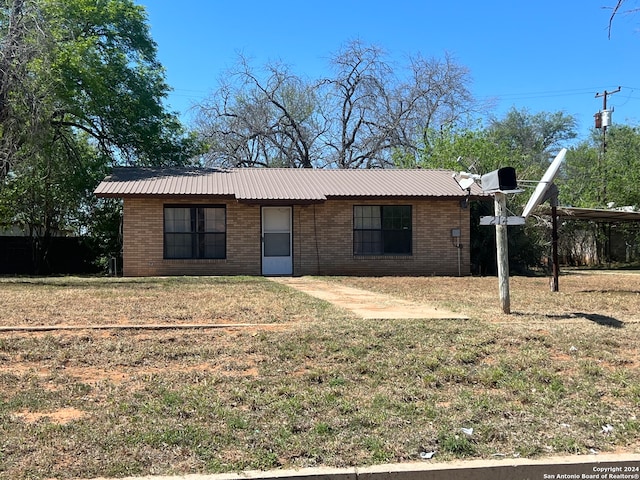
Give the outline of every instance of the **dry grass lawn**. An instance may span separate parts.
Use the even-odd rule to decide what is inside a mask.
[[[496,278],[327,278],[332,282],[370,289],[464,313],[471,320],[361,320],[348,312],[263,278],[237,277],[122,279],[78,278],[0,279],[0,326],[219,324],[222,328],[96,330],[0,332],[0,479],[61,478],[211,472],[325,465],[342,466],[419,460],[421,452],[436,451],[435,459],[486,458],[627,451],[640,451],[640,274],[573,274],[560,277],[560,293],[550,293],[547,278],[511,278],[512,316],[499,313]],[[460,432],[462,428],[474,428],[471,437]]]

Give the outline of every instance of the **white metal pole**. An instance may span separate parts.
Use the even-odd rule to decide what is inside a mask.
[[[500,300],[502,311],[507,314],[510,314],[509,270],[508,255],[507,217],[508,215],[506,207],[506,194],[497,191],[494,195],[494,204],[496,221],[496,237],[497,261],[499,288]]]

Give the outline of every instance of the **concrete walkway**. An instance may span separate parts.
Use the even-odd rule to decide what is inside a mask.
[[[387,295],[366,290],[341,285],[337,283],[324,281],[309,277],[272,277],[272,281],[285,285],[348,310],[365,319],[468,319],[464,315],[436,308],[431,305],[412,302]]]

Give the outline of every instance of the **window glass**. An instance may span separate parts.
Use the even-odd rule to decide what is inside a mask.
[[[165,216],[165,232],[191,232],[191,208],[175,208],[165,208],[164,212]]]
[[[381,226],[381,212],[379,206],[354,206],[354,223],[356,229],[379,229]]]
[[[374,255],[395,254],[410,255],[412,251],[412,232],[411,205],[391,205],[389,206],[354,206],[354,234],[353,238],[355,255]]]
[[[216,234],[204,234],[201,244],[203,245],[203,249],[202,258],[225,258],[225,253],[226,247],[225,242],[226,242],[224,234],[214,233]]]
[[[370,255],[381,254],[383,253],[382,238],[382,231],[360,230],[356,230],[354,233],[354,253],[360,255]]]
[[[164,210],[164,258],[226,258],[226,207],[184,206],[166,206]]]
[[[204,222],[205,220],[204,229],[205,232],[221,232],[225,231],[225,208],[204,208]]]
[[[264,233],[264,257],[277,257],[282,256],[286,257],[290,256],[290,233]]]
[[[192,243],[192,235],[189,233],[167,233],[165,239],[166,256],[169,258],[192,258],[193,254]]]

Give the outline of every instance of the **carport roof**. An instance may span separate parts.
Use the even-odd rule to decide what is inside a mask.
[[[465,197],[468,193],[462,190],[452,177],[453,172],[444,170],[402,169],[302,169],[268,168],[207,169],[191,168],[152,168],[118,167],[99,184],[94,193],[101,197],[166,196],[211,196],[235,198],[240,201],[286,201],[321,202],[330,197]],[[475,196],[482,196],[482,191],[475,184],[470,193]]]
[[[640,212],[619,210],[584,208],[572,207],[557,207],[557,216],[569,220],[580,220],[602,222],[640,222]],[[551,215],[551,208],[545,205],[539,212],[546,215]]]

